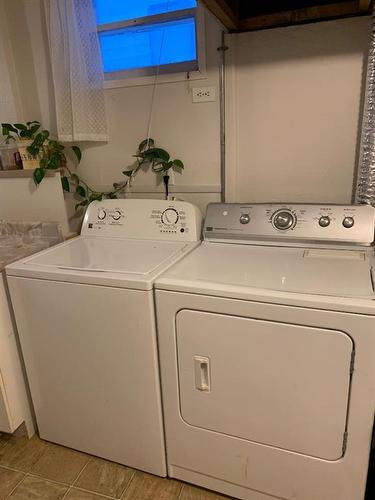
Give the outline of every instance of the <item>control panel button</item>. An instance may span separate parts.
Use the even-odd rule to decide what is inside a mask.
[[[161,218],[162,223],[168,225],[172,225],[177,223],[179,219],[179,215],[177,211],[176,210],[172,208],[168,208],[162,213]]]
[[[349,228],[353,227],[354,223],[354,218],[348,216],[344,218],[342,223],[345,228]]]
[[[287,230],[293,227],[296,223],[296,219],[295,215],[291,212],[287,210],[282,210],[275,212],[272,217],[272,219],[273,225],[277,228],[275,229],[283,230]]]
[[[121,212],[117,210],[116,212],[115,210],[115,212],[111,214],[111,217],[114,218],[112,219],[116,221],[120,219],[121,217]]]
[[[106,217],[106,211],[103,209],[99,209],[97,215],[99,220],[104,220]]]
[[[322,227],[327,227],[329,226],[331,221],[330,217],[326,216],[321,216],[319,220],[319,225]]]
[[[248,224],[250,221],[250,215],[248,214],[241,214],[240,218],[239,220],[241,224]]]

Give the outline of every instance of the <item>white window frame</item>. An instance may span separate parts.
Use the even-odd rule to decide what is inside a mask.
[[[198,1],[196,8],[182,10],[134,19],[120,22],[98,25],[98,33],[111,30],[172,20],[177,20],[191,16],[195,16],[197,57],[198,69],[191,68],[193,64],[195,68],[197,63],[188,61],[180,63],[174,63],[170,65],[161,65],[158,70],[156,66],[128,70],[104,73],[105,79],[103,88],[107,89],[145,85],[150,85],[154,84],[156,78],[158,84],[190,80],[207,79],[206,68],[205,31],[205,14],[203,8]]]

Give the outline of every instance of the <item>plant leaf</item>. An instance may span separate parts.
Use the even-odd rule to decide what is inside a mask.
[[[31,125],[30,130],[31,134],[33,135],[37,132],[40,127],[40,124],[36,124],[32,126]]]
[[[75,205],[75,210],[76,210],[80,207],[82,207],[87,206],[89,202],[87,201],[89,200],[84,200],[80,202]]]
[[[169,161],[170,157],[169,153],[165,150],[161,148],[154,148],[147,150],[143,155],[143,157],[146,157],[152,159],[159,159],[163,161]]]
[[[154,150],[157,157],[162,159],[164,161],[169,161],[170,157],[169,153],[165,150],[160,148],[155,148]]]
[[[184,169],[184,165],[182,161],[178,159],[174,159],[176,160],[173,160],[172,165],[173,169],[175,167],[178,169]]]
[[[152,170],[156,173],[158,173],[164,171],[165,167],[164,164],[157,164],[152,166]]]
[[[67,192],[71,191],[70,190],[70,187],[68,178],[66,176],[62,176],[61,178],[62,186],[63,190]]]
[[[16,129],[24,131],[27,131],[28,129],[26,125],[19,123],[15,123],[14,126]]]
[[[80,180],[77,174],[73,173],[70,176],[70,180],[73,182],[78,185],[80,181]]]
[[[34,180],[37,185],[40,184],[43,179],[45,175],[45,169],[41,167],[34,169],[34,171],[33,176]]]
[[[32,144],[26,148],[27,152],[32,156],[35,158],[38,154],[39,152],[39,148],[34,146]]]
[[[2,135],[9,135],[10,131],[11,132],[18,134],[17,128],[16,130],[11,124],[7,123],[2,123]]]
[[[80,163],[82,157],[82,153],[80,148],[77,146],[72,146],[72,149],[77,159],[78,163]]]
[[[79,184],[76,188],[76,193],[83,198],[87,197],[86,196],[86,191],[84,187],[80,185]]]
[[[41,132],[37,134],[36,134],[30,147],[34,148],[38,148],[38,150],[41,148],[44,142],[44,136]],[[24,132],[21,132],[21,136],[23,133]]]
[[[124,189],[127,185],[128,184],[128,180],[124,180],[126,181],[118,182],[113,183],[113,187],[115,191],[120,191]]]
[[[139,152],[142,152],[151,148],[154,148],[154,140],[151,138],[146,138],[139,144],[138,149]]]
[[[172,167],[173,166],[173,162],[171,161],[163,165],[163,170],[164,172],[168,172]]]
[[[103,198],[104,193],[96,192],[92,192],[88,198],[89,203],[90,202],[95,201],[101,201]]]
[[[61,154],[58,152],[53,152],[49,157],[47,160],[47,168],[50,169],[55,169],[59,168],[61,161]]]

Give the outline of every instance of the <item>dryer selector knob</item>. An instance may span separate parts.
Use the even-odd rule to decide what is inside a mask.
[[[275,228],[279,230],[286,230],[290,229],[296,225],[297,219],[296,217],[291,211],[282,209],[274,213],[272,217],[272,222]]]
[[[329,226],[331,221],[330,217],[326,216],[321,216],[319,220],[319,225],[324,228]]]
[[[349,228],[353,227],[354,223],[354,218],[349,216],[346,216],[343,220],[342,224],[345,228]]]

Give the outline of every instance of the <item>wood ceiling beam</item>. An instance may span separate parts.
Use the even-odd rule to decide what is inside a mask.
[[[350,1],[310,7],[288,11],[258,16],[250,17],[239,21],[239,31],[248,31],[273,27],[297,24],[306,22],[343,17],[354,15],[362,14],[370,8],[371,0],[352,0]],[[367,2],[366,10],[360,10],[360,5],[364,9]]]
[[[238,26],[239,22],[237,15],[228,4],[225,0],[200,0],[219,20],[229,31],[238,30]]]

